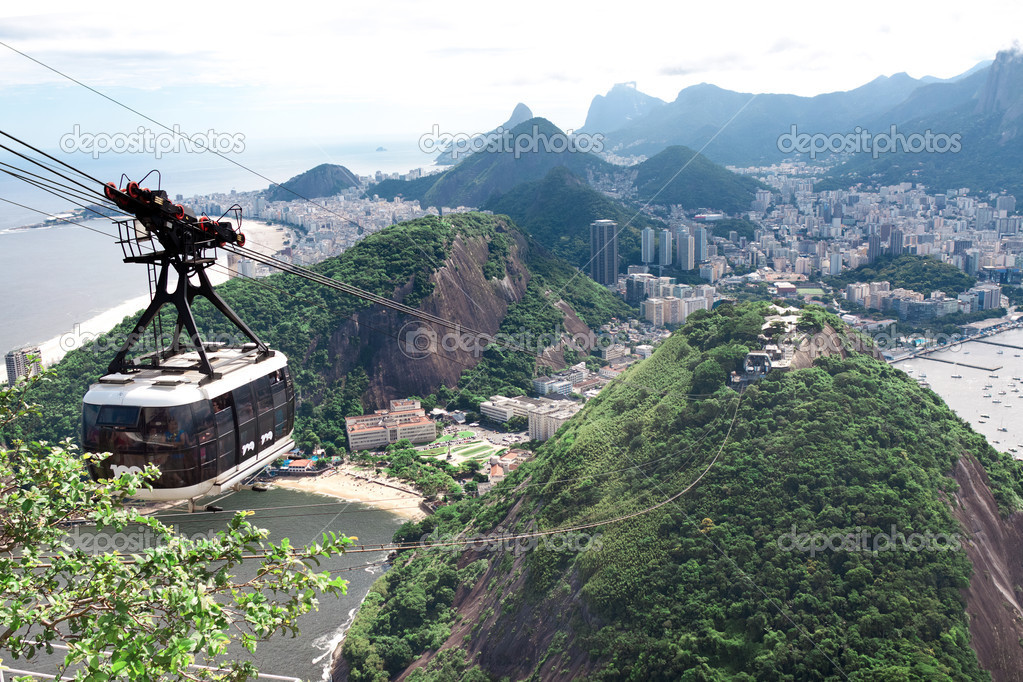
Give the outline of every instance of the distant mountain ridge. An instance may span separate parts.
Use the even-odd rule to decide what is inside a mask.
[[[1023,193],[1023,179],[1018,172],[1023,159],[1023,54],[1018,50],[1007,50],[999,53],[991,65],[955,82],[930,84],[914,93],[912,106],[897,109],[900,120],[898,131],[904,135],[931,133],[957,137],[958,148],[943,152],[925,153],[907,153],[901,149],[873,158],[867,154],[857,155],[833,170],[834,186],[841,187],[857,183],[882,184],[912,180],[941,192],[949,188],[967,187],[974,191]]]
[[[579,268],[585,268],[590,258],[589,224],[597,219],[612,219],[620,225],[619,252],[623,264],[640,262],[640,243],[639,230],[648,226],[664,229],[667,225],[651,218],[595,190],[564,166],[554,167],[543,179],[519,184],[504,195],[490,200],[481,207],[497,214],[506,214],[525,232],[553,253]]]
[[[680,91],[676,99],[617,129],[608,131],[606,149],[625,155],[654,155],[669,146],[682,145],[698,149],[714,162],[747,165],[777,161],[787,156],[778,149],[777,138],[793,125],[812,133],[849,133],[857,126],[881,128],[911,120],[939,105],[933,97],[937,93],[947,100],[944,109],[959,104],[972,95],[970,86],[956,86],[961,81],[980,77],[991,67],[979,65],[961,75],[943,81],[930,77],[916,80],[905,73],[879,77],[857,88],[807,97],[785,94],[760,94],[735,92],[705,83],[688,87]],[[915,95],[926,88],[930,88],[928,96]]]

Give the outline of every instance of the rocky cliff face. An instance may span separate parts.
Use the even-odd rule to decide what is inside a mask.
[[[973,457],[966,456],[959,460],[953,474],[960,487],[954,497],[953,512],[962,527],[962,543],[973,566],[970,586],[964,592],[970,624],[971,644],[982,667],[989,671],[994,682],[1023,681],[1023,512],[1017,512],[1006,518],[1001,516],[990,489],[987,475],[979,462]]]
[[[378,306],[360,312],[332,334],[329,348],[337,359],[329,380],[336,381],[361,363],[371,381],[362,402],[367,409],[383,408],[390,398],[431,394],[440,385],[455,386],[462,371],[473,367],[479,360],[475,338],[465,334],[459,335],[444,327],[427,324]],[[446,261],[430,276],[435,288],[419,307],[425,312],[458,322],[487,334],[496,334],[509,305],[523,298],[531,275],[524,262],[529,247],[519,231],[510,231],[513,242],[505,262],[506,275],[500,279],[486,278],[483,270],[489,256],[487,241],[481,237],[456,237]],[[396,282],[392,298],[401,302],[411,289],[412,281]]]
[[[998,129],[1001,134],[1000,143],[1014,138],[1020,133],[1020,119],[1023,114],[1023,53],[1016,49],[1000,52],[989,70],[987,81],[980,95],[976,110],[978,114],[995,117],[998,122]]]

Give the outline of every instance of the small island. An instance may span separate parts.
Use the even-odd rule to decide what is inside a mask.
[[[378,146],[375,151],[378,152],[386,152],[387,150],[386,148],[382,146]]]

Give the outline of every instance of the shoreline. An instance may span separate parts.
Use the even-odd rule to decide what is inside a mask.
[[[75,323],[71,329],[38,343],[28,343],[26,347],[39,346],[43,367],[49,367],[57,363],[69,352],[83,347],[99,336],[110,331],[128,317],[137,316],[151,302],[148,294],[131,298],[93,315],[81,323]],[[267,255],[273,255],[282,249],[284,240],[292,236],[290,228],[279,232],[276,226],[257,220],[244,220],[242,232],[253,241],[249,248]],[[232,278],[226,270],[227,262],[227,253],[221,253],[217,264],[222,267],[211,268],[208,274],[213,285],[219,285]],[[7,382],[6,366],[0,365],[0,382]],[[140,267],[139,276],[144,276]]]
[[[421,506],[424,500],[423,496],[386,477],[379,478],[354,472],[347,464],[325,474],[314,476],[277,478],[271,483],[277,487],[322,495],[351,502],[357,502],[369,505],[381,511],[386,511],[410,521],[419,521],[429,516]]]

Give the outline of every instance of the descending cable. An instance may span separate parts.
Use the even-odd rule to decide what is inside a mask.
[[[486,336],[485,333],[448,320],[362,289],[325,276],[303,267],[294,265],[273,257],[264,255],[243,247],[232,247],[225,250],[234,251],[238,256],[248,257],[270,266],[310,280],[377,304],[453,329],[463,330],[478,336]]]
[[[45,169],[54,174],[82,188],[90,193],[94,193],[104,200],[108,200],[100,191],[93,189],[88,186],[53,169],[40,161],[0,143],[0,148],[5,150],[35,165]],[[17,140],[4,131],[0,130],[0,134],[11,138]],[[85,174],[62,162],[60,163],[84,175]],[[36,149],[25,143],[20,143],[33,149]],[[99,183],[102,187],[105,183]],[[91,176],[87,176],[94,180]]]
[[[78,226],[97,233],[117,241],[118,237],[87,225],[60,217],[44,211],[1,197],[0,201],[31,211],[35,212],[59,221],[72,225]]]
[[[11,164],[0,162],[0,166],[5,167],[12,170],[5,172],[25,182],[39,186],[39,183],[44,183],[53,188],[61,191],[69,197],[74,197],[86,201],[95,201],[92,193],[83,191],[57,181],[32,172]],[[116,208],[117,211],[126,216],[130,215],[121,209],[104,197],[104,201],[107,201],[112,208]]]
[[[50,188],[39,182],[5,169],[0,167],[0,172],[22,180],[33,186],[83,209],[91,212],[102,218],[106,219],[110,217],[90,206],[75,200],[74,195],[65,194]]]
[[[592,473],[581,473],[575,477],[533,482],[518,486],[516,491],[522,491],[538,488],[546,489],[557,484],[577,483],[583,479],[600,478],[627,471],[644,468],[663,460],[675,457],[679,452],[652,459],[636,465]],[[244,510],[255,513],[291,509],[307,509],[323,507],[333,507],[355,503],[365,503],[365,501],[340,499],[336,502],[257,508]],[[149,516],[162,520],[171,519],[181,519],[172,523],[188,522],[194,517],[215,514],[232,514],[233,510],[216,511],[156,513]],[[708,437],[716,425],[712,423],[700,437],[683,451],[690,453]],[[414,505],[402,505],[397,507],[375,508],[384,511],[419,507],[418,503]],[[372,501],[375,503],[397,501],[407,501],[407,498],[380,498]],[[682,469],[692,461],[694,454],[690,454],[679,468]],[[334,510],[302,515],[333,514]],[[346,513],[358,513],[371,510],[354,510]],[[194,518],[196,522],[206,520],[201,518]]]
[[[106,184],[105,183],[90,175],[53,156],[22,140],[0,129],[0,134],[34,151],[80,175],[97,183],[102,186]],[[36,162],[41,165],[45,165],[40,162]]]

